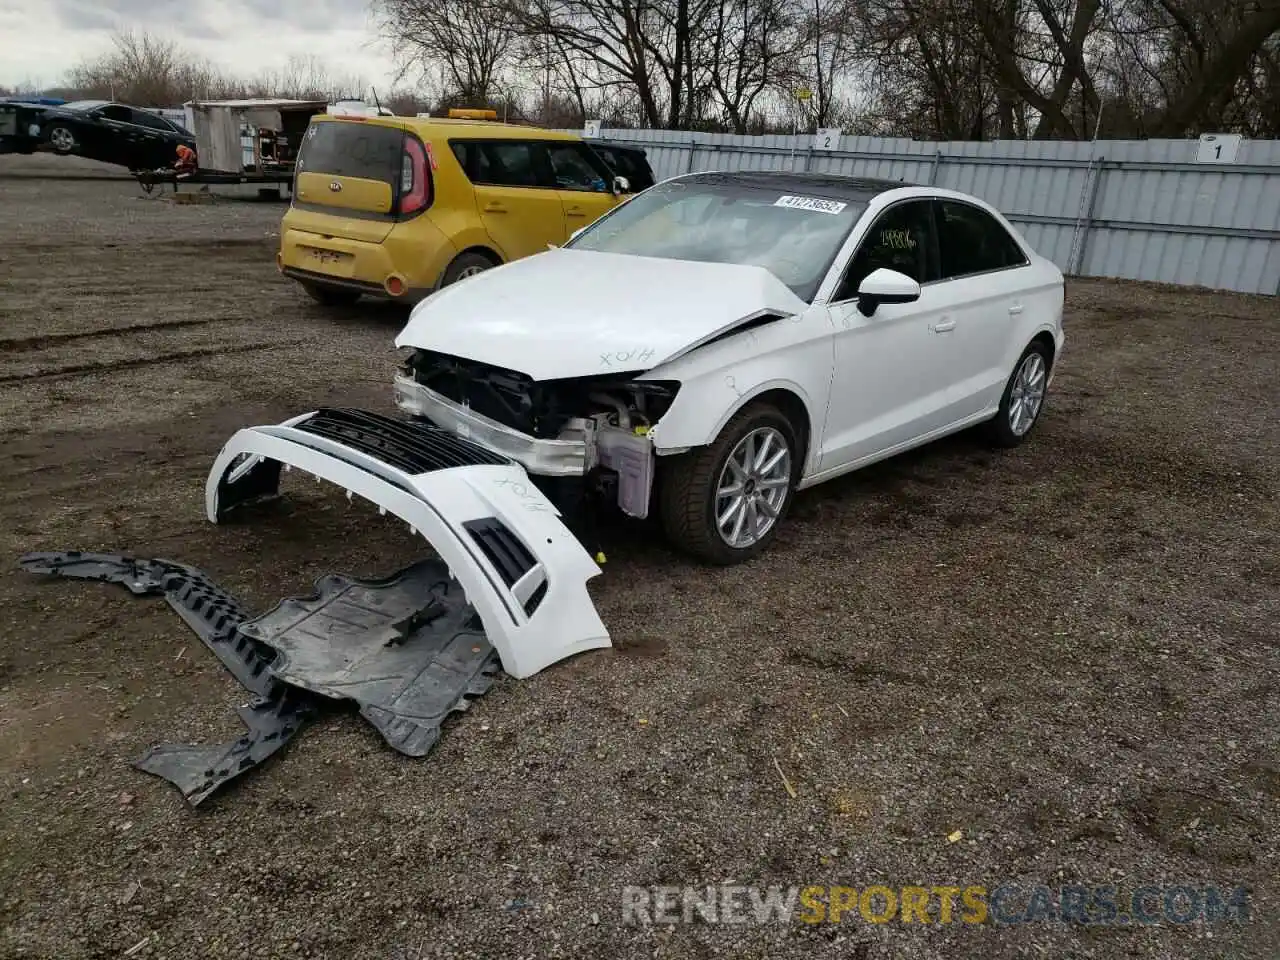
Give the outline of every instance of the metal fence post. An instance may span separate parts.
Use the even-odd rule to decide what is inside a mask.
[[[691,173],[693,170],[694,160],[697,149],[697,140],[692,138],[689,144],[689,152],[688,161],[686,169],[686,173]]]
[[[1088,190],[1088,198],[1082,214],[1077,223],[1076,233],[1078,237],[1078,245],[1074,236],[1071,256],[1069,256],[1067,274],[1079,276],[1079,272],[1084,263],[1087,242],[1092,225],[1100,185],[1105,169],[1105,156],[1098,156],[1091,181],[1087,181],[1084,189]]]
[[[942,150],[936,150],[931,167],[928,185],[935,186],[940,165],[942,161]]]
[[[806,151],[803,169],[804,172],[809,172],[814,153],[814,146],[811,144]]]

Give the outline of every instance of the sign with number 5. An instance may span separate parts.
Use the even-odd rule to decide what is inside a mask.
[[[1242,140],[1241,134],[1203,134],[1199,139],[1198,150],[1196,160],[1200,163],[1235,163]]]
[[[599,138],[601,129],[601,120],[587,120],[584,125],[583,134],[584,138]]]
[[[814,149],[831,151],[838,150],[842,134],[842,128],[819,128],[816,133],[814,141]]]

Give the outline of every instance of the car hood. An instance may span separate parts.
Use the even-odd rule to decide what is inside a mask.
[[[695,262],[554,248],[443,288],[416,306],[394,345],[430,350],[525,373],[535,381],[648,370],[738,325],[767,314],[791,316],[809,306],[769,271],[755,266]]]

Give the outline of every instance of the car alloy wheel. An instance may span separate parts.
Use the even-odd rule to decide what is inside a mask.
[[[69,152],[75,145],[74,137],[68,129],[61,127],[55,127],[50,134],[50,142],[54,149],[61,152]]]
[[[717,485],[715,506],[716,528],[724,544],[735,549],[744,549],[752,546],[769,533],[778,520],[787,496],[792,472],[791,454],[787,441],[775,427],[764,426],[753,430],[740,440],[726,460]]]
[[[793,497],[804,450],[804,435],[782,411],[765,400],[750,401],[729,420],[710,444],[659,459],[659,472],[655,486],[663,530],[669,542],[683,552],[713,565],[726,566],[745,562],[766,550],[777,534]]]
[[[1014,436],[1022,437],[1028,432],[1037,419],[1044,400],[1047,377],[1047,368],[1043,357],[1037,352],[1030,352],[1024,359],[1014,379],[1008,406],[1009,427]]]
[[[440,285],[447,286],[457,282],[477,275],[497,265],[490,258],[475,252],[469,251],[461,254],[452,261],[445,272]]]

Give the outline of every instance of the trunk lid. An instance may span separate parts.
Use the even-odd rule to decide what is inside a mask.
[[[399,118],[339,118],[322,115],[311,120],[297,160],[290,227],[327,236],[376,243],[382,242],[399,220],[395,214],[406,126]]]

